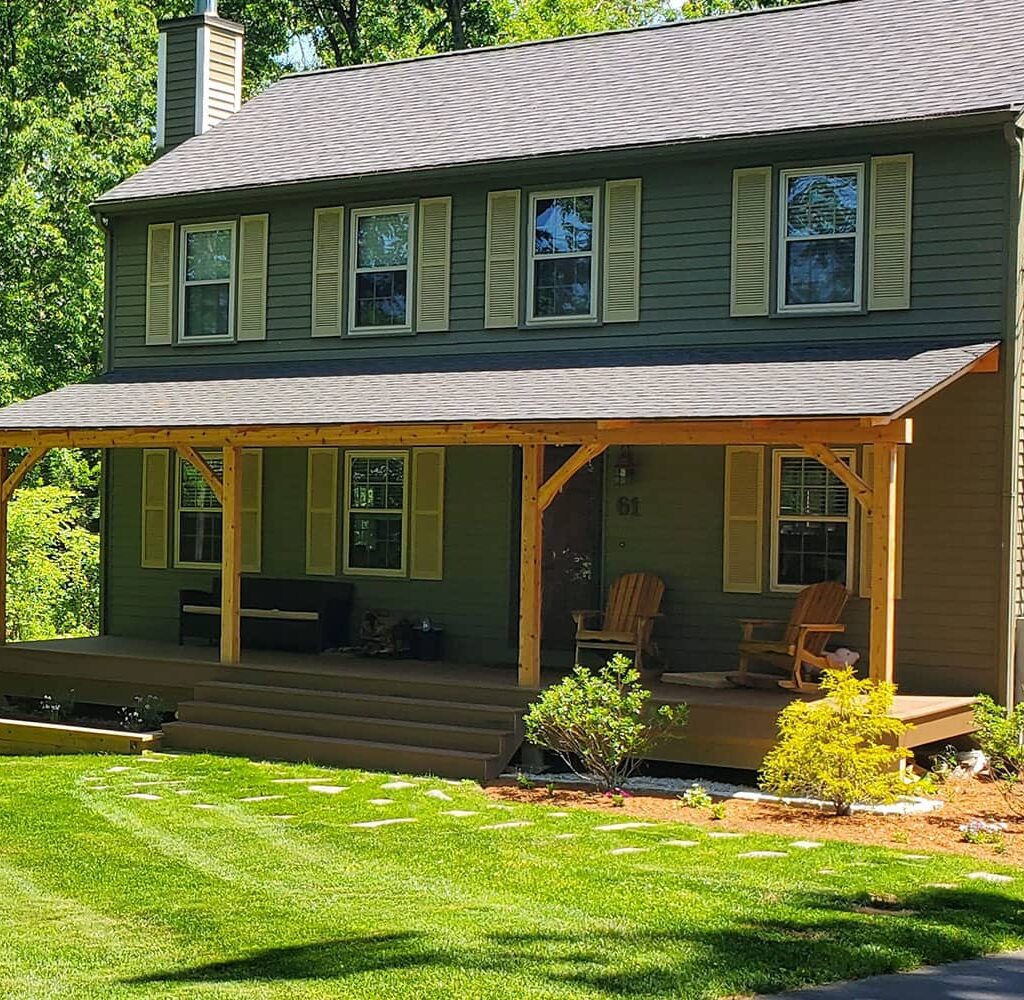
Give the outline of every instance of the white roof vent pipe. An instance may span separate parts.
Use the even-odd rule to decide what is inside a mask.
[[[218,15],[217,4],[217,0],[195,0],[195,15],[202,15],[207,14],[214,15]]]

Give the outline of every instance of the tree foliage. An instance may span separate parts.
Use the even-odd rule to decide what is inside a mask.
[[[980,748],[987,758],[992,775],[1000,781],[1008,806],[1018,815],[1024,816],[1024,701],[1011,708],[1000,706],[989,695],[981,695],[975,705],[974,716],[977,727],[974,737]]]

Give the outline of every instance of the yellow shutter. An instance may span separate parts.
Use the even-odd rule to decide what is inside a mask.
[[[606,233],[604,259],[603,321],[607,323],[639,321],[640,275],[641,205],[641,179],[634,179],[610,181],[606,184]]]
[[[763,550],[763,513],[764,505],[763,482],[764,450],[759,447],[735,447],[726,447],[725,464],[724,516],[723,590],[727,592],[744,593],[760,593],[762,588]]]
[[[896,564],[895,597],[902,598],[903,555],[904,489],[905,449],[897,449],[896,480]],[[872,518],[860,507],[859,584],[858,591],[860,597],[870,598],[872,540]],[[863,448],[863,453],[861,477],[869,486],[873,486],[874,468],[873,446],[868,445]]]
[[[417,332],[445,332],[449,326],[450,260],[452,200],[449,196],[421,200],[419,207],[416,296],[417,308]]]
[[[241,495],[240,502],[241,524],[241,570],[245,572],[259,572],[261,568],[262,544],[262,449],[241,449]]]
[[[417,448],[412,450],[412,488],[410,554],[410,577],[414,579],[441,580],[443,571],[444,501],[444,480],[445,450],[439,448]]]
[[[520,190],[489,191],[487,209],[485,263],[485,328],[515,328],[518,324],[520,257]]]
[[[334,448],[310,448],[307,454],[306,574],[332,576],[337,572],[338,483],[338,450]]]
[[[869,243],[868,306],[869,310],[897,310],[910,308],[913,155],[907,154],[872,158],[871,165]]]
[[[142,451],[141,517],[141,565],[145,568],[166,568],[168,563],[168,519],[170,458],[168,450],[158,449]]]
[[[172,344],[174,269],[174,239],[175,227],[173,223],[149,225],[148,229],[147,250],[146,307],[145,341],[147,345]]]
[[[237,310],[238,316],[237,341],[260,341],[266,338],[267,279],[269,215],[244,216],[240,219]]]
[[[731,258],[731,316],[764,316],[768,314],[770,298],[771,221],[772,167],[758,167],[733,171],[732,239]]]
[[[312,308],[312,337],[340,336],[342,332],[343,298],[343,207],[317,209],[314,214]]]

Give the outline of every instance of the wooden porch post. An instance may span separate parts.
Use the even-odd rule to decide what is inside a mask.
[[[897,517],[897,444],[879,441],[874,444],[871,563],[870,634],[869,672],[872,680],[893,682],[894,677],[895,604],[897,549],[896,539]]]
[[[220,661],[225,664],[236,664],[240,662],[240,587],[241,531],[240,503],[241,499],[241,456],[239,447],[224,447],[223,452],[223,473],[222,477],[223,495],[221,629]]]
[[[0,644],[6,643],[7,633],[7,564],[8,528],[8,498],[0,495]],[[8,474],[9,449],[0,447],[0,483],[6,482]]]
[[[519,619],[519,685],[525,687],[540,687],[540,671],[542,531],[542,510],[540,500],[540,490],[543,479],[544,445],[529,444],[522,446],[522,490]]]

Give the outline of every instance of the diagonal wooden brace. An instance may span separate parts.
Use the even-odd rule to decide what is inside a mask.
[[[546,510],[558,494],[575,474],[585,465],[604,452],[607,446],[602,443],[590,443],[582,445],[544,482],[539,491],[538,497],[541,511]]]
[[[13,471],[6,475],[0,488],[0,500],[5,503],[10,500],[14,492],[34,465],[46,454],[49,449],[45,447],[33,447]]]
[[[211,490],[222,507],[224,503],[224,491],[222,481],[204,459],[192,446],[180,445],[176,447],[177,453],[198,471]]]
[[[873,489],[859,476],[830,448],[823,444],[807,444],[802,446],[803,450],[822,464],[846,485],[867,516],[871,516],[873,503]]]

